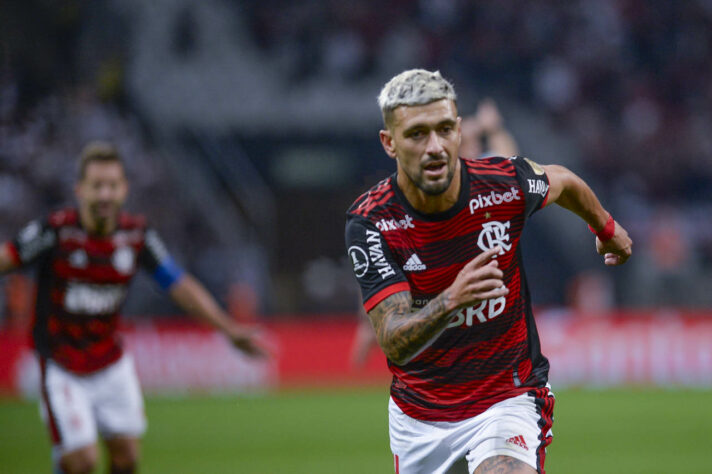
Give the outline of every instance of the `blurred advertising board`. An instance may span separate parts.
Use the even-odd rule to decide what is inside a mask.
[[[364,366],[355,367],[349,362],[357,323],[352,316],[335,318],[312,318],[301,316],[264,324],[262,338],[275,356],[269,360],[249,359],[233,349],[225,338],[211,330],[183,324],[156,324],[126,328],[123,333],[126,348],[133,354],[144,391],[151,394],[212,393],[254,392],[279,387],[373,384],[387,386],[390,379],[383,354],[375,347]],[[561,310],[538,311],[537,321],[543,351],[551,363],[550,380],[555,387],[572,386],[602,387],[629,384],[667,386],[712,387],[712,314],[673,312],[641,313],[625,312],[599,317],[580,317]],[[25,334],[0,332],[0,394],[33,396],[37,393],[39,374],[36,361]]]

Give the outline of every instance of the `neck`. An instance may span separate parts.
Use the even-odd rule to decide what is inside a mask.
[[[397,177],[397,184],[412,207],[418,211],[428,214],[444,212],[453,207],[457,202],[459,197],[461,186],[461,164],[458,158],[452,181],[449,186],[443,193],[436,195],[431,195],[424,192],[413,183],[404,172],[398,172]]]
[[[103,219],[94,219],[91,215],[88,210],[81,209],[79,215],[82,227],[90,234],[103,236],[111,234],[117,228],[117,218]]]

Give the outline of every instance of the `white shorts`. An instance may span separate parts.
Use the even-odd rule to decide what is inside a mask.
[[[126,353],[120,360],[97,372],[82,376],[68,371],[50,359],[40,360],[42,374],[40,408],[42,417],[48,427],[53,444],[53,457],[56,461],[64,454],[95,443],[98,433],[105,439],[117,436],[140,437],[146,430],[146,421],[142,396],[132,357]]]
[[[547,386],[497,403],[479,415],[459,422],[437,422],[417,420],[405,414],[391,398],[389,402],[389,428],[391,449],[394,456],[394,466],[396,474],[411,474],[472,473],[486,459],[493,456],[504,455],[518,459],[543,474],[546,448],[552,441],[551,427],[553,419],[554,396]]]

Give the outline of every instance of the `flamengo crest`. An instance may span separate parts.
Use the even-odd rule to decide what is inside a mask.
[[[491,221],[483,224],[483,228],[479,235],[477,243],[480,249],[486,251],[500,245],[502,250],[498,253],[501,255],[510,250],[512,243],[507,243],[510,239],[508,232],[510,225],[510,220],[505,223],[497,221]]]

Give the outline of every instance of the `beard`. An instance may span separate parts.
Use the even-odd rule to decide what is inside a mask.
[[[97,231],[102,234],[106,231],[107,227],[116,222],[118,218],[120,206],[112,202],[97,202],[89,206],[89,210]]]
[[[453,179],[456,168],[456,163],[454,159],[451,163],[447,161],[447,174],[442,178],[435,181],[427,180],[424,175],[423,168],[421,168],[416,176],[414,176],[405,169],[406,174],[416,187],[426,194],[432,196],[436,196],[445,192],[449,187]]]

